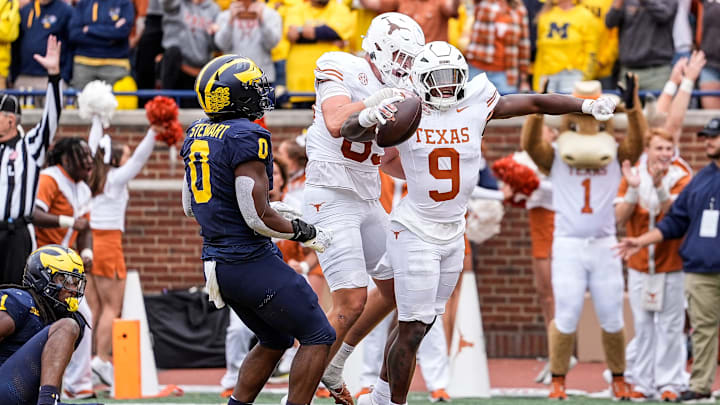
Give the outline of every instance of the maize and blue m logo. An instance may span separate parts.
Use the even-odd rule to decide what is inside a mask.
[[[558,34],[559,35],[561,39],[567,39],[568,35],[568,28],[570,24],[567,22],[559,26],[554,22],[552,22],[550,26],[550,30],[548,34],[547,38],[553,38],[554,34]]]

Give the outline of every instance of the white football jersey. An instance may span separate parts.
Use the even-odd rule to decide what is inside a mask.
[[[616,234],[614,202],[622,176],[620,165],[615,160],[602,169],[580,169],[572,168],[560,158],[556,148],[556,152],[550,174],[553,187],[553,207],[555,211],[555,225],[554,236],[561,237],[597,238],[601,237],[612,236]]]
[[[322,106],[321,92],[317,90],[324,82],[333,82],[342,86],[342,92],[335,92],[327,97],[345,93],[354,102],[361,101],[384,87],[372,71],[369,62],[364,59],[345,52],[327,52],[317,60],[315,72],[315,88],[318,95],[314,108],[314,120],[307,133],[306,149],[309,161],[306,169],[307,179],[306,183],[311,185],[354,190],[363,200],[378,199],[380,195],[380,185],[378,169],[383,151],[374,141],[366,142],[351,142],[341,137],[337,138],[331,136],[326,126]]]
[[[481,151],[481,140],[487,122],[500,97],[493,84],[482,73],[465,86],[466,95],[456,106],[446,111],[425,111],[415,135],[397,146],[407,181],[408,194],[391,214],[391,219],[401,223],[428,241],[448,241],[462,235],[465,227],[464,217],[466,213],[468,201],[477,183],[482,162]]]

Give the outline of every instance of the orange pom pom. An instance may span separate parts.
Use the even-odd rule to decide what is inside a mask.
[[[178,120],[178,107],[175,101],[171,98],[160,96],[156,96],[151,101],[147,102],[145,106],[147,118],[152,125],[164,125],[172,121]]]
[[[538,188],[540,184],[539,178],[532,169],[515,161],[511,155],[498,160],[492,164],[492,169],[495,176],[511,187],[516,194],[522,194],[528,196]],[[513,205],[524,206],[525,200],[519,203],[515,202],[513,197],[509,200]]]

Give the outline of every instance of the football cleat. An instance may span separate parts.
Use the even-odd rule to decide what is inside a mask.
[[[354,405],[354,403],[352,395],[349,391],[345,383],[343,383],[341,387],[337,389],[332,389],[328,388],[328,391],[331,397],[334,399],[336,404],[345,405]]]
[[[678,398],[678,395],[674,392],[670,390],[667,390],[662,392],[660,399],[664,402],[676,402]]]
[[[371,388],[366,386],[367,387],[362,387],[360,391],[358,391],[355,395],[355,399],[357,400],[361,395],[370,394],[371,392]]]
[[[632,389],[629,393],[629,399],[633,402],[645,402],[652,399],[652,398],[639,391],[633,390]]]
[[[443,402],[450,402],[451,400],[450,396],[448,394],[445,389],[438,389],[431,392],[429,398],[430,402],[434,403]]]
[[[620,375],[621,376],[613,376],[611,386],[610,385],[612,399],[615,401],[625,401],[630,400],[630,393],[631,391],[629,385],[625,381],[624,376]]]
[[[565,384],[565,376],[553,376],[551,383],[551,389],[550,393],[548,397],[549,399],[562,400],[567,400],[568,398],[566,391]]]

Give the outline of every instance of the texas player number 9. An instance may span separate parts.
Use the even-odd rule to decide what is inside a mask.
[[[451,190],[446,192],[440,192],[436,190],[429,191],[430,198],[438,202],[450,200],[454,198],[459,193],[460,187],[460,167],[459,169],[460,158],[459,154],[455,149],[449,148],[436,148],[428,155],[429,163],[429,171],[432,176],[438,179],[445,180],[451,180]],[[450,169],[441,169],[439,166],[439,160],[442,156],[450,159]]]

